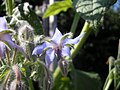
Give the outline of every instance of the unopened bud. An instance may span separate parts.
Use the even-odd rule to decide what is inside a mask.
[[[29,24],[28,22],[23,21],[23,22],[18,30],[18,38],[20,45],[24,50],[28,58],[31,58],[32,55],[31,54],[34,48],[34,33],[33,29]]]
[[[17,65],[13,65],[12,68],[15,74],[15,77],[17,81],[20,81],[20,77],[21,78],[19,69]]]
[[[68,62],[66,60],[60,59],[62,60],[59,60],[58,64],[61,70],[63,76],[67,76],[68,72],[68,68],[67,70],[68,66]]]
[[[21,78],[20,71],[17,65],[13,65],[12,68],[15,74],[15,78],[10,84],[10,90],[24,90],[25,86],[23,82],[22,80],[21,82]]]

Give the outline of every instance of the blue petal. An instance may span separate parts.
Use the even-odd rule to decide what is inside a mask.
[[[62,56],[64,57],[65,56],[69,56],[70,57],[71,56],[70,52],[70,48],[68,46],[64,46],[62,49]]]
[[[0,59],[3,57],[5,52],[5,48],[6,48],[4,43],[0,41]]]
[[[53,61],[55,57],[55,51],[52,49],[48,49],[46,52],[45,59],[47,68],[48,66],[49,68],[49,66]]]
[[[84,33],[82,34],[81,34],[77,37],[73,39],[69,38],[64,39],[63,44],[63,45],[70,44],[75,44],[79,42],[82,37],[83,37]]]
[[[56,28],[54,35],[51,40],[55,43],[59,45],[60,43],[60,41],[62,37],[62,33]]]
[[[32,53],[32,55],[36,55],[41,54],[45,47],[46,47],[46,43],[43,43],[43,44],[36,47],[34,49]]]
[[[11,36],[8,34],[1,34],[0,37],[0,39],[7,42],[12,48],[16,48],[21,52],[22,52],[23,55],[24,53],[24,49],[23,51],[22,47],[19,46],[13,42]]]
[[[2,31],[8,29],[7,27],[7,23],[5,17],[0,17],[0,31]]]
[[[48,47],[49,49],[49,47],[52,48],[53,48],[53,45],[51,43],[47,42],[43,43],[43,44],[36,47],[34,49],[32,53],[32,55],[36,55],[41,54],[44,49]]]

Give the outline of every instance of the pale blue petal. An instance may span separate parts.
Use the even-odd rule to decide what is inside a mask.
[[[82,37],[83,37],[84,33],[82,34],[81,34],[77,37],[73,39],[69,38],[64,39],[63,44],[63,45],[70,44],[75,44],[79,42]]]
[[[53,48],[53,45],[52,44],[48,42],[44,42],[43,44],[36,47],[34,49],[32,53],[32,55],[37,55],[42,53],[45,48]]]
[[[4,43],[0,41],[0,60],[4,55],[6,47]]]
[[[7,41],[12,41],[12,39],[10,35],[6,33],[2,33],[1,35],[0,33],[0,40]]]
[[[45,58],[46,66],[49,67],[49,66],[53,61],[55,57],[55,51],[52,49],[48,49],[46,52]]]
[[[71,56],[70,52],[70,48],[68,46],[64,46],[62,49],[62,56],[64,57],[65,56],[69,56],[70,57]]]
[[[0,38],[2,41],[6,41],[12,48],[16,48],[21,52],[23,53],[21,54],[24,54],[24,50],[19,46],[13,42],[11,36],[8,34],[2,34],[1,33]]]
[[[46,49],[46,43],[43,43],[43,44],[36,47],[34,49],[32,53],[32,55],[36,55],[41,54],[44,49],[45,47]]]
[[[59,45],[60,43],[60,41],[62,37],[62,33],[56,28],[55,32],[51,40],[55,43]]]
[[[7,27],[7,23],[5,17],[0,17],[0,31],[2,31],[8,29]]]

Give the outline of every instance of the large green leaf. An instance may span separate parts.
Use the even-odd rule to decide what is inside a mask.
[[[72,70],[70,74],[73,86],[73,90],[101,90],[101,81],[99,75],[94,73],[90,73],[82,71],[76,70]]]
[[[49,6],[46,11],[43,17],[44,18],[46,18],[50,16],[51,15],[56,15],[60,13],[61,11],[65,11],[63,12],[67,11],[67,9],[72,7],[72,1],[70,0],[66,0],[64,1],[58,1]]]
[[[81,17],[89,22],[93,25],[97,25],[100,21],[106,10],[108,8],[118,0],[73,0],[73,5],[76,10],[81,16]]]

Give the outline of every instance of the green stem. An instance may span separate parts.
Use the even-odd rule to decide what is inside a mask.
[[[118,51],[117,60],[120,59],[120,38],[119,40]]]
[[[76,11],[74,18],[70,31],[71,33],[72,31],[73,37],[75,32],[75,31],[77,27],[79,20],[80,16]]]
[[[82,38],[79,43],[75,45],[74,49],[72,50],[71,51],[72,58],[74,58],[74,57],[79,50],[82,46],[86,40],[88,36],[91,32],[90,25],[91,24],[87,23],[87,21],[86,21],[82,30],[81,34],[85,32],[84,36]],[[57,77],[60,73],[60,68],[58,66],[53,74],[54,79],[58,78]]]
[[[6,0],[6,11],[8,15],[12,15],[12,11],[14,6],[14,0]]]
[[[8,65],[11,65],[9,53],[7,47],[6,49],[6,56]]]
[[[107,84],[105,88],[105,89],[102,90],[108,90],[111,84],[113,79],[109,79]]]
[[[16,60],[17,48],[15,48],[15,50],[13,54],[12,60],[12,64],[14,64],[15,60]]]
[[[58,65],[57,68],[56,68],[54,73],[53,74],[54,79],[56,79],[59,74],[60,74],[60,69]]]
[[[85,33],[83,37],[81,39],[74,47],[75,48],[71,50],[71,53],[73,59],[75,56],[78,52],[85,42],[87,38],[91,32],[92,30],[90,28],[90,24],[86,21],[80,34],[81,34]]]
[[[114,90],[115,90],[115,89],[117,86],[117,78],[116,73],[117,75],[116,71],[116,67],[115,66],[114,78]]]
[[[31,79],[28,79],[29,85],[29,90],[34,90],[33,83]]]
[[[108,75],[104,84],[103,89],[104,90],[108,90],[111,84],[113,79],[114,79],[114,74],[113,73],[115,69],[114,68],[112,69],[111,70]]]

